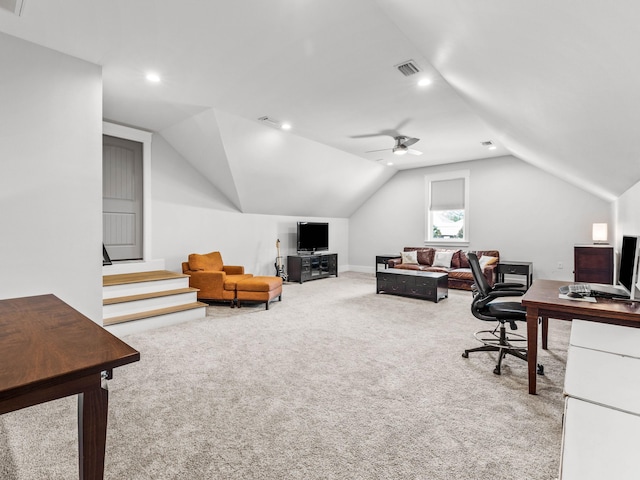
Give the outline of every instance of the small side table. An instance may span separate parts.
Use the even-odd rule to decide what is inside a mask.
[[[397,253],[396,254],[376,255],[375,262],[375,271],[378,271],[378,265],[382,264],[384,265],[384,269],[385,269],[389,268],[387,264],[388,260],[401,257],[401,254]]]
[[[498,282],[504,282],[504,274],[515,275],[522,275],[526,277],[526,290],[532,285],[533,262],[505,261],[500,261],[497,266],[497,276]]]

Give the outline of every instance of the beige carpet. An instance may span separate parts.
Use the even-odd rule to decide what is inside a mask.
[[[339,277],[298,284],[285,284],[282,303],[236,309],[225,306],[209,306],[206,319],[131,335],[124,340],[141,351],[142,361],[115,370],[115,377],[110,383],[110,409],[105,479],[448,479],[557,479],[560,450],[563,378],[570,322],[550,321],[549,350],[539,355],[547,376],[539,378],[537,397],[528,395],[526,362],[508,357],[501,376],[494,376],[492,354],[480,353],[463,360],[462,350],[475,345],[471,332],[488,326],[470,315],[470,292],[450,291],[450,297],[439,303],[375,294],[374,276],[347,272]],[[0,478],[7,480],[77,479],[75,399],[65,399],[0,416]]]

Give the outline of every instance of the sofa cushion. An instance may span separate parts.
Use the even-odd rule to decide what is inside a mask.
[[[461,266],[461,259],[462,251],[460,250],[456,250],[452,258],[451,264],[451,268],[460,268]]]
[[[479,263],[482,270],[483,270],[489,265],[490,265],[494,264],[498,262],[498,258],[493,256],[489,256],[483,255],[479,258]]]
[[[226,275],[224,282],[224,290],[229,291],[236,291],[238,283],[252,278],[254,276],[251,274],[241,274],[237,275]],[[281,277],[276,277],[279,278]]]
[[[452,268],[470,268],[467,255],[468,251],[466,250],[458,250],[454,255],[452,259]]]
[[[496,250],[478,250],[476,251],[475,252],[477,257],[480,258],[484,255],[487,256],[495,257],[499,260],[500,256],[498,251]]]
[[[283,282],[281,277],[275,276],[256,276],[247,279],[239,280],[237,283],[236,290],[238,291],[267,292],[272,291],[282,287]]]
[[[442,273],[448,273],[450,272],[450,268],[434,266],[429,266],[431,267],[426,267],[422,268],[422,270],[431,272]]]
[[[437,267],[451,268],[452,258],[456,251],[450,250],[437,249],[435,252],[434,258],[432,266]]]
[[[417,260],[419,264],[428,266],[432,265],[435,249],[427,247],[404,247],[404,252],[410,252],[415,251],[417,254]]]
[[[431,248],[418,249],[417,253],[418,263],[429,266],[433,264],[434,255],[435,253],[435,249]]]
[[[190,254],[188,258],[189,267],[193,271],[223,271],[223,264],[220,252],[211,252],[207,254]]]
[[[459,269],[454,269],[449,271],[448,274],[450,278],[462,279],[465,280],[473,280],[473,275],[470,268],[457,268]]]
[[[407,264],[418,264],[417,253],[417,251],[409,251],[405,252],[401,252],[402,262],[402,263]]]
[[[470,264],[469,264],[467,255],[468,251],[464,251],[460,250],[459,257],[460,263],[458,268],[470,268]]]

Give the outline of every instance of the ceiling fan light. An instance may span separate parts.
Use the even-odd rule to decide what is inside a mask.
[[[402,145],[395,148],[394,147],[393,153],[397,155],[404,155],[406,154],[408,150],[406,146]]]

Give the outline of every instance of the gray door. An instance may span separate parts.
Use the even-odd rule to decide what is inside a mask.
[[[143,145],[139,142],[103,135],[103,241],[111,260],[134,260],[143,258],[142,225],[142,203],[143,199],[142,190],[142,157]]]

